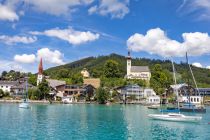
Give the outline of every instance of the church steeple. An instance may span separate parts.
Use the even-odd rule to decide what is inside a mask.
[[[40,58],[40,61],[38,70],[38,74],[42,74],[41,75],[43,74],[43,67],[42,62],[42,58]]]
[[[127,62],[127,77],[130,75],[131,71],[131,58],[130,51],[128,51]]]
[[[42,58],[40,58],[40,61],[38,69],[37,82],[37,87],[42,81],[44,76],[43,73],[43,69]]]

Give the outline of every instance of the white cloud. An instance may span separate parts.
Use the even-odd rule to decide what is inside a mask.
[[[159,28],[154,28],[156,29],[151,29],[147,31],[146,35],[144,35],[137,33],[131,36],[130,37],[127,41],[127,45],[130,50],[138,52],[141,51],[147,52],[151,54],[156,54],[164,57],[168,57],[173,56],[180,57],[184,56],[187,51],[189,55],[193,56],[197,56],[209,53],[210,51],[210,36],[206,33],[194,32],[196,33],[184,33],[182,34],[183,40],[183,42],[179,42],[175,40],[173,40],[167,37],[167,35],[164,31]]]
[[[82,44],[84,43],[93,41],[98,39],[100,35],[97,33],[93,33],[89,31],[85,32],[79,31],[77,31],[71,28],[64,29],[54,28],[56,29],[45,30],[44,32],[40,32],[34,31],[36,32],[30,32],[31,34],[36,35],[45,35],[47,36],[59,38],[59,39],[67,41],[71,44],[76,45]]]
[[[192,63],[192,65],[199,68],[203,68],[202,64],[198,62],[194,62],[196,63]]]
[[[0,60],[0,72],[5,71],[13,70],[17,71],[21,71],[22,72],[26,71],[22,66],[13,61],[4,60]]]
[[[0,20],[3,20],[14,21],[19,19],[19,17],[13,9],[6,5],[4,5],[0,4]]]
[[[25,2],[31,5],[34,10],[47,13],[53,15],[59,16],[60,15],[68,15],[75,6],[87,5],[93,2],[93,0],[25,0]]]
[[[26,44],[33,43],[38,40],[37,39],[35,36],[31,37],[21,36],[12,36],[0,35],[0,41],[9,45],[17,43],[22,43]]]
[[[15,54],[14,59],[16,62],[25,63],[31,63],[35,62],[36,58],[34,54],[26,55],[28,54],[25,54],[21,55],[16,55]]]
[[[48,48],[43,48],[37,51],[37,59],[40,60],[38,59],[43,58],[43,61],[53,64],[59,65],[64,64],[64,61],[62,59],[63,55],[60,51],[56,50],[52,51]]]
[[[205,67],[208,69],[210,69],[210,66]]]
[[[180,11],[180,13],[188,14],[192,14],[198,17],[195,19],[202,20],[210,20],[210,0],[183,0],[183,4],[180,6],[178,10]]]
[[[103,16],[110,15],[112,19],[113,18],[118,18],[122,19],[125,15],[129,13],[129,7],[128,9],[129,1],[130,0],[100,0],[100,2],[98,6],[95,6],[97,5],[91,7],[88,11],[89,14],[97,13]]]

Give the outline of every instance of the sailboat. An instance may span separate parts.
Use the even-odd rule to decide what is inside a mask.
[[[188,62],[188,57],[186,52],[186,58],[187,64],[189,67],[190,72],[192,76],[194,84],[195,84],[196,90],[197,91],[199,95],[190,95],[189,87],[188,90],[188,95],[184,97],[188,100],[182,105],[182,107],[180,109],[180,111],[185,112],[193,112],[202,113],[206,113],[206,109],[203,104],[203,97],[201,96],[199,91],[198,88],[194,75],[192,71],[192,69]],[[189,81],[188,83],[188,88],[189,86]]]
[[[29,79],[26,79],[26,93],[22,102],[22,103],[19,104],[19,108],[23,108],[28,109],[29,108],[28,97],[28,81],[27,80]]]
[[[175,92],[177,97],[177,108],[179,111],[178,113],[173,113],[163,114],[163,111],[162,114],[149,114],[148,117],[149,117],[156,120],[170,121],[185,122],[198,122],[203,118],[200,116],[187,116],[183,114],[181,114],[179,108],[178,92],[175,88]],[[174,65],[172,60],[173,73],[174,81],[176,85],[176,78]]]

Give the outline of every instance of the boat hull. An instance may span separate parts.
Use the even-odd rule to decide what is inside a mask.
[[[19,108],[23,108],[28,109],[29,108],[29,104],[27,103],[21,103],[20,105],[19,103]]]
[[[171,116],[167,114],[149,114],[148,117],[149,117],[156,120],[168,121],[183,122],[199,122],[202,118],[203,117],[195,116],[186,116],[182,115],[178,116]]]

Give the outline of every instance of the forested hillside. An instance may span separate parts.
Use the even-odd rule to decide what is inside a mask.
[[[50,76],[52,78],[61,79],[65,79],[71,77],[72,79],[72,77],[76,79],[80,75],[80,71],[84,68],[87,68],[93,78],[94,77],[99,78],[103,76],[104,72],[104,66],[107,60],[113,60],[117,62],[118,64],[119,69],[120,73],[120,78],[124,77],[126,73],[126,57],[124,56],[119,55],[115,54],[113,54],[106,56],[90,57],[86,58],[70,63],[45,70],[45,74]],[[147,66],[149,66],[151,71],[153,71],[154,67],[156,64],[160,64],[165,72],[170,72],[171,74],[171,79],[172,77],[172,66],[170,61],[168,60],[160,60],[141,58],[133,58],[132,61],[132,65]],[[192,69],[199,87],[210,87],[210,70],[208,69],[193,67],[192,65]],[[190,83],[193,84],[192,80],[192,76],[190,74],[189,68],[186,64],[181,62],[180,64],[175,64],[176,72],[177,70],[177,75],[178,83],[182,83],[188,81],[189,78]]]

